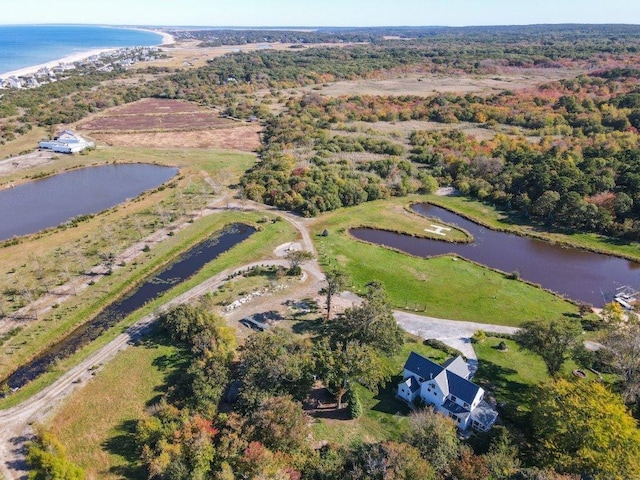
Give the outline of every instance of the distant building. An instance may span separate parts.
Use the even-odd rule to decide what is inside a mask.
[[[452,418],[460,430],[466,430],[470,428],[481,431],[488,431],[496,421],[498,414],[484,399],[485,393],[484,389],[470,381],[471,372],[461,356],[451,359],[441,366],[412,351],[404,367],[403,380],[398,386],[397,395],[408,403],[412,403],[419,399],[426,405],[432,405],[436,411]]]
[[[86,140],[71,130],[63,130],[56,135],[53,140],[39,142],[39,148],[50,150],[57,153],[78,153],[88,148],[95,147],[94,143]]]

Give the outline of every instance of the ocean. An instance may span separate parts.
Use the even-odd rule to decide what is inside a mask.
[[[119,28],[92,26],[41,25],[43,26],[0,26],[0,74],[53,61],[72,55],[91,50],[103,48],[120,48],[138,46],[153,46],[161,44],[162,36],[152,32]]]

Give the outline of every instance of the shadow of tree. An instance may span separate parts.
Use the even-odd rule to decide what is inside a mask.
[[[382,388],[380,388],[378,392],[373,398],[378,402],[370,409],[377,412],[395,415],[395,414],[408,415],[411,411],[407,405],[396,397],[398,383],[402,380],[402,376],[398,375],[392,377],[390,381]]]
[[[528,406],[531,402],[532,397],[536,391],[536,386],[520,382],[512,378],[517,372],[516,370],[498,365],[490,361],[484,359],[479,363],[479,367],[474,377],[474,383],[480,384],[484,388],[494,394],[498,400],[504,399],[501,415],[505,415],[508,419],[521,426],[526,422],[526,415],[527,407],[523,411],[522,406]]]
[[[140,462],[140,448],[137,443],[135,437],[137,421],[133,420],[127,420],[118,426],[116,430],[118,433],[104,442],[102,446],[106,451],[113,455],[117,455],[126,461],[126,465],[114,466],[109,469],[109,473],[119,475],[128,479],[136,479],[145,480],[148,476],[145,468]]]
[[[302,320],[294,324],[292,328],[293,332],[300,335],[311,335],[315,338],[323,338],[329,335],[330,331],[329,324],[323,317],[319,317],[311,320]]]

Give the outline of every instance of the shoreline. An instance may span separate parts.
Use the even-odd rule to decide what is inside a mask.
[[[5,79],[12,77],[20,77],[34,74],[39,70],[43,68],[53,68],[61,64],[71,64],[85,60],[90,57],[104,53],[113,52],[122,49],[132,47],[104,47],[76,53],[60,58],[36,65],[29,66],[6,72],[0,72],[0,78]],[[142,28],[112,27],[116,28],[141,31],[150,32],[161,36],[161,43],[154,47],[159,47],[175,44],[175,38],[171,35],[163,31]]]

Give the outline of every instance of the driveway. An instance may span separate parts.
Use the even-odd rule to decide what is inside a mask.
[[[499,325],[433,318],[410,313],[402,311],[395,311],[394,315],[399,325],[405,330],[424,339],[436,339],[460,351],[469,361],[470,366],[477,366],[477,356],[474,350],[471,342],[471,338],[476,331],[481,330],[494,333],[507,333],[512,334],[517,332],[518,328]]]

